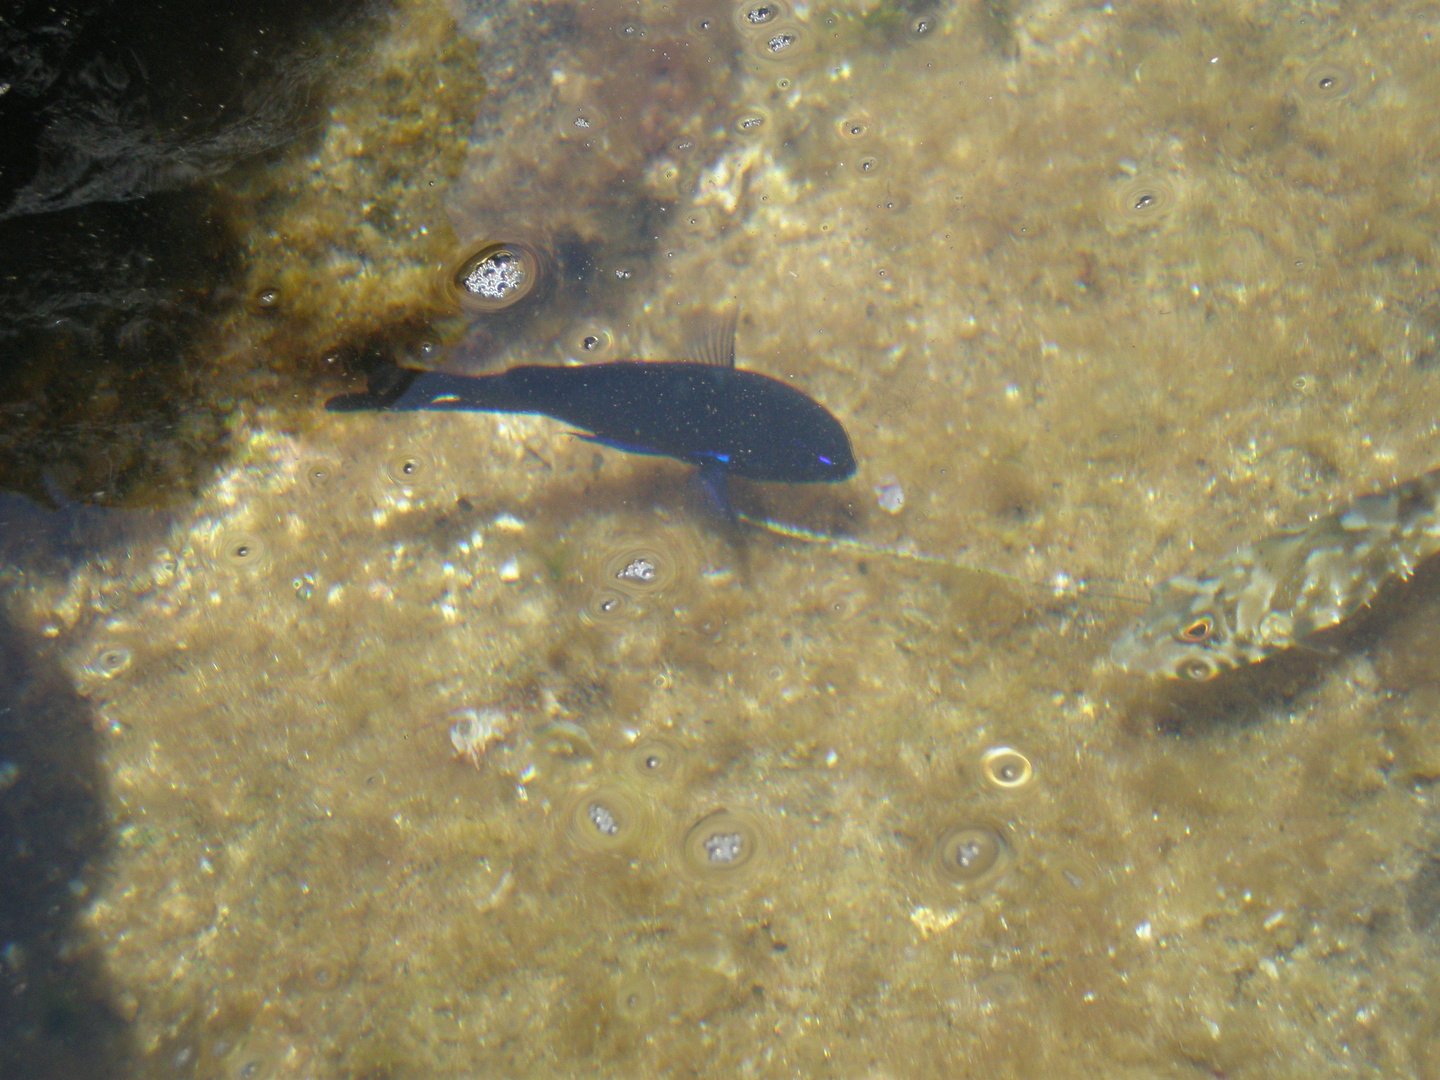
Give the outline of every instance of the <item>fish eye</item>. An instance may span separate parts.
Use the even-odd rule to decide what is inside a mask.
[[[1207,641],[1215,635],[1215,624],[1213,618],[1207,614],[1196,619],[1181,629],[1177,635],[1180,641],[1189,644],[1199,644]]]

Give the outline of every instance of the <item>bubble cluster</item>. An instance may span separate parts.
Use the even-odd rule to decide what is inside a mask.
[[[686,833],[681,844],[681,864],[690,875],[701,881],[728,884],[750,877],[766,861],[769,844],[757,818],[744,811],[719,809],[698,820]]]
[[[614,589],[631,597],[646,598],[660,594],[676,582],[679,573],[681,560],[679,552],[667,545],[653,544],[642,541],[622,541],[606,554],[601,563],[602,588]]]
[[[609,114],[595,103],[587,102],[573,105],[561,105],[557,112],[556,117],[557,132],[564,138],[586,141],[598,135],[609,126]]]
[[[788,62],[809,51],[810,41],[808,33],[793,19],[787,6],[775,0],[744,0],[734,10],[734,25],[740,31],[743,51],[748,56],[766,63]]]
[[[632,793],[617,785],[605,784],[585,789],[570,802],[565,815],[567,837],[577,847],[590,854],[614,854],[632,856],[644,854],[654,838],[653,819],[646,806]]]
[[[511,294],[518,292],[528,285],[529,278],[521,260],[508,250],[501,249],[471,263],[461,283],[463,288],[471,295],[487,301],[501,303]]]
[[[959,825],[947,829],[936,842],[931,859],[932,870],[941,882],[960,888],[971,888],[990,881],[999,874],[1006,852],[1006,845],[999,833],[993,829],[983,825]]]
[[[789,15],[789,9],[777,0],[743,0],[737,6],[734,13],[735,24],[741,31],[754,34],[764,32]]]
[[[472,248],[458,262],[449,275],[450,294],[467,310],[485,313],[493,313],[510,309],[523,301],[539,299],[548,277],[548,262],[536,246],[521,240],[485,241]]]
[[[762,60],[772,62],[791,62],[807,51],[808,37],[798,24],[789,23],[775,26],[757,38],[751,48],[752,53]]]
[[[1014,790],[1028,785],[1035,775],[1029,758],[1011,747],[1000,746],[989,749],[981,756],[981,772],[987,784],[1000,790]]]
[[[768,112],[762,108],[755,106],[746,106],[736,113],[730,122],[729,128],[733,134],[747,138],[755,138],[761,135],[768,127],[770,123],[770,117]]]
[[[647,537],[623,536],[600,546],[581,568],[581,579],[587,587],[581,599],[580,618],[584,624],[594,627],[617,626],[653,610],[654,600],[667,593],[689,574],[693,561],[687,544],[672,530],[665,529]]]

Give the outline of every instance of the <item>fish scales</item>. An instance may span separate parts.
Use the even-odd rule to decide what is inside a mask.
[[[1150,608],[1142,620],[1114,643],[1111,659],[1126,672],[1205,681],[1229,669],[1263,660],[1347,619],[1369,604],[1388,582],[1408,578],[1422,561],[1440,551],[1440,468],[1385,490],[1362,496],[1337,511],[1278,532],[1221,559],[1199,575],[1178,575],[1159,584],[1153,591]]]

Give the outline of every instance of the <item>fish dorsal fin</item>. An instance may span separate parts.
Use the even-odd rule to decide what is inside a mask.
[[[687,353],[692,361],[715,366],[731,368],[735,367],[735,339],[739,305],[731,305],[723,314],[709,316],[699,323],[689,341]]]

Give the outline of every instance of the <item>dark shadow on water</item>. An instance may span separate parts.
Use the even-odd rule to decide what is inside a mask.
[[[132,1052],[129,1027],[97,950],[78,922],[80,911],[99,886],[108,842],[103,779],[98,762],[99,739],[93,714],[41,642],[24,634],[0,611],[0,1075],[7,1080],[89,1080],[129,1075]]]
[[[234,230],[235,181],[323,130],[328,79],[345,61],[345,51],[383,12],[383,0],[257,0],[243,5],[206,5],[167,0],[61,0],[55,3],[6,4],[0,15],[0,487],[46,502],[46,484],[57,485],[73,500],[108,506],[166,505],[184,501],[225,456],[226,419],[248,373],[214,363],[212,327],[241,308],[242,246]]]

